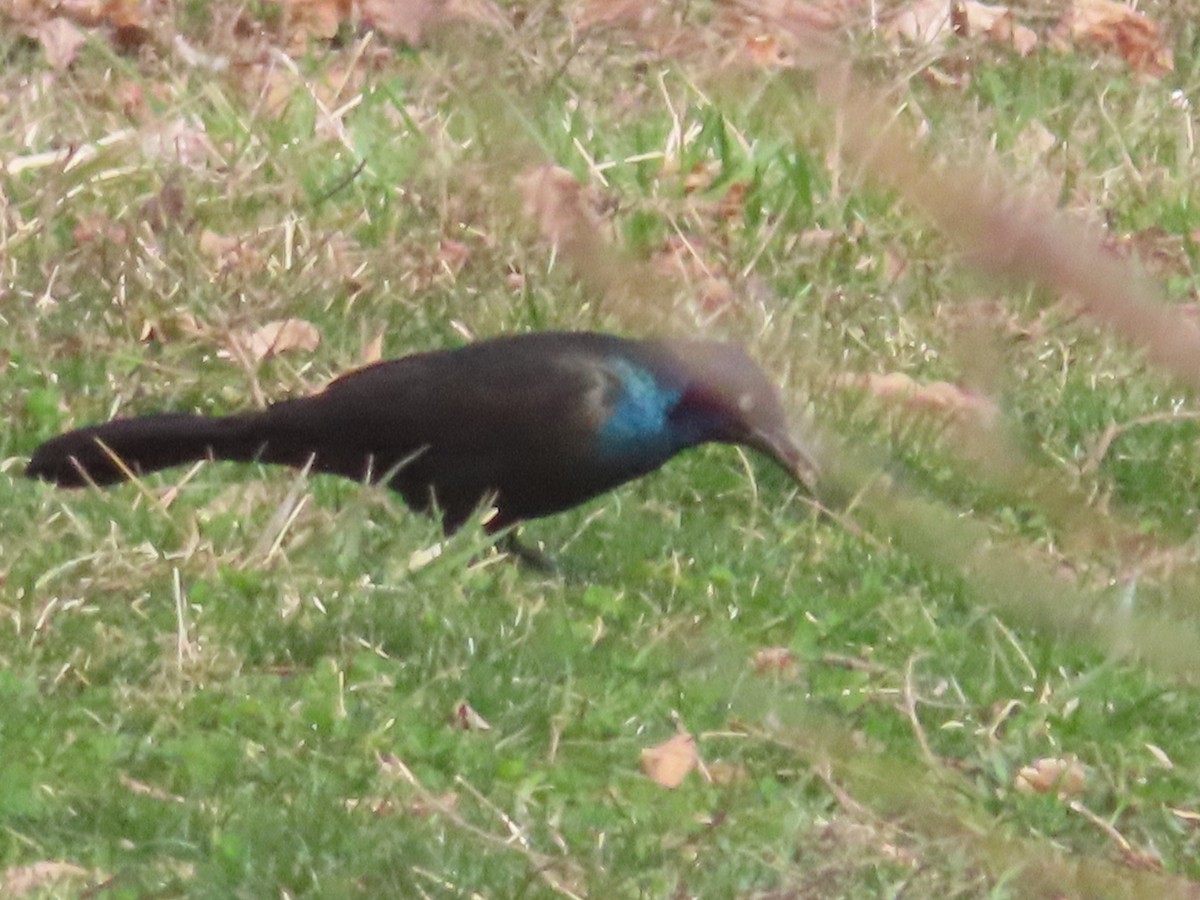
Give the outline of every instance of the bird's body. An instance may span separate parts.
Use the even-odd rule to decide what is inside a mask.
[[[349,372],[315,395],[276,403],[264,410],[220,417],[170,413],[118,420],[62,434],[37,448],[25,474],[69,487],[117,482],[138,474],[206,458],[275,463],[372,482],[386,480],[414,509],[439,512],[448,532],[456,529],[486,500],[497,506],[490,530],[561,511],[654,470],[680,451],[710,441],[745,444],[761,450],[802,480],[812,465],[790,437],[777,394],[763,373],[736,345],[701,341],[627,339],[600,333],[551,332],[489,339],[457,349],[418,353]]]

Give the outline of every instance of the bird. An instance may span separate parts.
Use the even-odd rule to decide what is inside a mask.
[[[779,392],[759,366],[735,343],[689,338],[629,338],[601,332],[551,331],[498,336],[455,348],[418,352],[349,371],[314,394],[275,402],[264,409],[221,416],[171,412],[116,419],[63,433],[38,446],[24,474],[67,488],[111,485],[147,473],[201,460],[271,463],[390,486],[412,509],[439,516],[445,533],[453,533],[485,506],[493,510],[485,531],[513,536],[518,524],[563,511],[656,470],[682,451],[710,442],[745,446],[761,453],[811,491],[819,474],[812,450],[793,437]],[[507,546],[520,557],[529,551],[516,541]]]

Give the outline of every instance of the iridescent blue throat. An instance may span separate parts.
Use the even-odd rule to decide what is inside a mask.
[[[621,382],[621,389],[613,404],[611,414],[598,431],[596,449],[600,455],[611,458],[637,458],[641,463],[667,458],[692,442],[677,431],[670,419],[670,414],[682,396],[681,390],[661,384],[651,372],[624,359],[618,358],[611,361],[611,368]]]

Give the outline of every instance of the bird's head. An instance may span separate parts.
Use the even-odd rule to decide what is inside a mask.
[[[790,476],[811,490],[815,487],[819,471],[812,453],[793,437],[778,391],[760,367],[735,343],[673,339],[664,343],[675,359],[685,385],[672,416],[673,420],[700,429],[700,439],[748,446],[762,453],[786,470]]]

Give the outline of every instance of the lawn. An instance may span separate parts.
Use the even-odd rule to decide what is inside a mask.
[[[1147,2],[1104,41],[1053,6],[1013,7],[1010,25],[901,37],[897,18],[930,4],[780,4],[462,3],[391,22],[376,3],[112,3],[100,18],[48,2],[0,6],[0,495],[0,895],[32,897],[1159,897],[1200,895],[1199,488],[1196,111],[1200,34],[1186,3]],[[207,462],[108,490],[60,491],[21,477],[31,451],[58,431],[122,415],[177,410],[224,414],[319,389],[337,374],[368,362],[496,334],[556,328],[714,336],[741,341],[781,385],[798,428],[820,447],[826,474],[814,499],[754,454],[714,445],[682,456],[657,473],[523,532],[560,564],[549,576],[507,560],[478,526],[449,538],[384,490],[282,469]],[[819,10],[822,40],[795,29]],[[288,319],[305,323],[271,339],[264,329]]]

